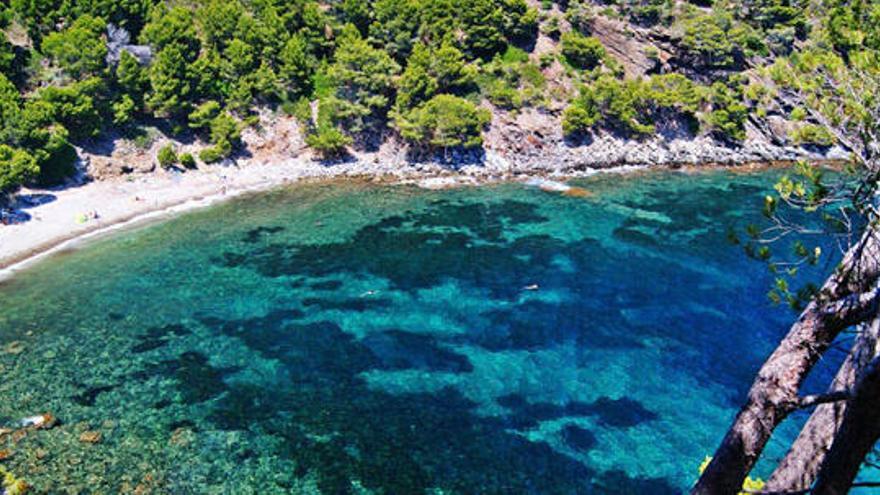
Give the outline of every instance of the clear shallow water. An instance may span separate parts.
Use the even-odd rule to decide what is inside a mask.
[[[354,184],[308,185],[247,198],[112,237],[46,261],[0,285],[0,423],[50,410],[65,423],[60,428],[32,433],[12,447],[16,455],[5,464],[44,491],[68,493],[374,493],[680,493],[692,483],[701,460],[714,449],[758,366],[794,318],[790,311],[767,303],[767,271],[727,241],[727,230],[760,219],[760,202],[777,173],[746,175],[717,171],[695,174],[665,172],[630,177],[606,176],[579,181],[592,195],[577,199],[513,184],[444,191]],[[101,430],[102,442],[92,445],[78,440],[83,430]],[[773,441],[770,456],[780,455],[780,443]],[[794,432],[790,424],[778,436],[783,439]],[[22,353],[2,352],[22,345]]]

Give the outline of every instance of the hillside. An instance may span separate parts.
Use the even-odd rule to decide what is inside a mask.
[[[603,3],[512,0],[345,0],[325,3],[306,0],[200,1],[183,4],[159,0],[86,2],[12,0],[0,15],[5,38],[0,44],[0,191],[9,193],[24,183],[54,184],[76,173],[76,164],[95,177],[166,168],[196,168],[227,160],[277,160],[304,155],[320,160],[360,159],[406,163],[434,161],[451,165],[497,161],[517,167],[567,168],[622,164],[737,162],[846,157],[846,153],[822,124],[823,117],[803,106],[827,82],[815,73],[818,66],[843,74],[875,66],[877,6],[871,3],[718,0],[714,3],[646,0]],[[825,112],[842,117],[865,110],[855,103]]]

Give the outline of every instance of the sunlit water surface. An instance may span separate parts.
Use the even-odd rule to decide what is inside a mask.
[[[41,493],[382,493],[386,494],[449,493],[681,493],[694,481],[700,462],[717,444],[758,366],[794,318],[789,309],[772,307],[765,296],[771,280],[765,268],[728,241],[728,230],[760,220],[761,199],[779,173],[740,174],[714,171],[696,174],[669,172],[579,180],[588,197],[568,197],[513,183],[445,191],[348,183],[300,186],[245,198],[101,240],[43,262],[0,285],[0,350],[0,425],[49,410],[63,421],[63,426],[0,442],[15,453],[3,465],[30,480]],[[83,431],[101,431],[100,443],[81,442]],[[781,440],[770,444],[770,457],[781,455]],[[794,426],[787,426],[778,437],[790,437]]]

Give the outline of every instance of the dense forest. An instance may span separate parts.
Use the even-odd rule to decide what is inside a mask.
[[[566,135],[575,137],[601,128],[635,138],[652,135],[656,118],[677,118],[695,133],[710,134],[733,145],[744,139],[747,119],[759,122],[770,112],[785,116],[790,143],[827,146],[836,140],[804,107],[786,104],[786,91],[811,91],[824,83],[811,77],[817,65],[845,71],[876,65],[874,51],[880,44],[880,5],[867,1],[724,0],[691,3],[666,0],[535,2],[524,0],[200,0],[191,3],[159,0],[5,0],[0,6],[0,191],[8,192],[27,182],[55,184],[74,172],[75,144],[104,137],[108,131],[136,137],[144,125],[160,123],[169,135],[192,134],[208,143],[196,157],[163,147],[157,159],[165,166],[217,162],[237,151],[242,128],[256,123],[257,109],[269,108],[295,116],[302,122],[307,144],[326,157],[338,156],[350,147],[370,147],[390,134],[424,152],[482,146],[481,133],[495,111],[514,112],[527,106],[558,114]],[[642,39],[647,65],[640,73],[629,72],[592,32],[596,19],[615,20],[628,26],[628,35]],[[561,66],[564,84],[547,79],[548,68]],[[550,40],[550,49],[535,50],[539,39]],[[852,102],[847,111],[859,112],[861,102]]]

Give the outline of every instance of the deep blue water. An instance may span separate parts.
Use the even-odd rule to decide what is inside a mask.
[[[671,172],[580,179],[589,197],[569,197],[515,184],[441,191],[350,183],[301,186],[246,198],[104,239],[39,264],[0,285],[0,423],[50,410],[64,425],[10,444],[17,454],[5,465],[33,482],[40,491],[80,493],[329,493],[536,493],[681,493],[696,479],[698,465],[718,444],[757,368],[795,317],[789,309],[771,306],[766,296],[772,277],[728,240],[727,231],[759,220],[762,201],[778,172],[749,174],[715,171],[696,174]],[[795,429],[787,424],[768,449],[771,459]],[[78,440],[84,430],[102,431],[102,442],[92,445]]]

